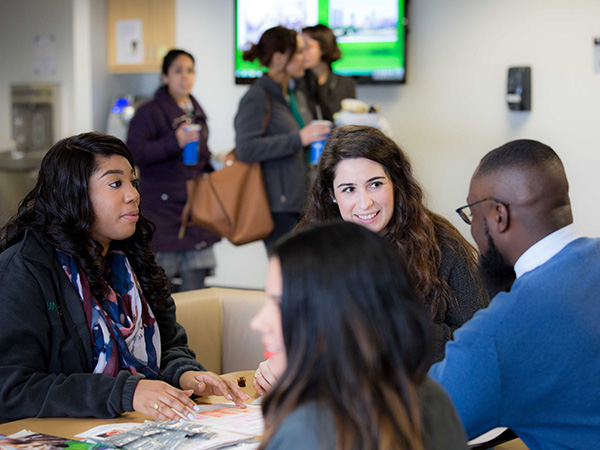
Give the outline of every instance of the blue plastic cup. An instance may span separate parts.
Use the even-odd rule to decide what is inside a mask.
[[[199,160],[199,140],[186,143],[183,150],[183,163],[186,165],[194,165],[198,164]],[[201,125],[197,124],[190,124],[185,127],[185,131],[201,131]]]
[[[311,144],[310,151],[310,155],[309,162],[312,164],[318,164],[322,152],[329,136],[329,132],[324,139],[319,141],[316,141]],[[329,126],[330,130],[332,126],[332,122],[327,120],[314,120],[309,123],[314,124],[320,124]]]

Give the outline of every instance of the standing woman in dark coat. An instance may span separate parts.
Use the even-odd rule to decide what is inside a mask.
[[[210,169],[210,153],[207,145],[208,133],[207,118],[203,110],[191,93],[195,77],[194,57],[183,50],[172,50],[164,57],[161,77],[164,84],[156,92],[153,100],[139,108],[130,124],[127,141],[140,171],[140,189],[145,213],[156,225],[157,229],[152,243],[159,263],[165,270],[171,282],[176,277],[181,279],[181,286],[173,286],[174,290],[189,290],[203,288],[205,277],[213,272],[216,263],[212,245],[221,238],[216,235],[199,227],[191,226],[186,228],[183,237],[180,236],[184,208],[188,198],[188,189],[191,181]],[[199,164],[189,166],[183,164],[182,154],[185,144],[199,139]],[[200,124],[199,136],[197,131],[186,131],[186,126],[191,123]]]
[[[302,34],[305,44],[305,64],[306,72],[301,85],[305,89],[316,118],[333,121],[333,114],[341,109],[341,101],[345,98],[355,98],[355,84],[352,78],[335,74],[332,69],[332,63],[339,60],[342,54],[332,30],[323,24],[302,28]]]
[[[258,42],[243,54],[245,60],[252,61],[258,58],[261,64],[269,70],[254,83],[241,100],[235,120],[236,140],[236,154],[241,161],[257,161],[261,163],[270,208],[276,229],[264,241],[267,247],[279,237],[294,228],[304,207],[308,167],[305,148],[313,142],[323,139],[329,128],[324,125],[317,125],[308,123],[312,118],[304,98],[299,97],[290,84],[294,78],[301,78],[304,74],[304,42],[297,33],[282,26],[278,26],[265,31]]]
[[[164,271],[157,265],[149,245],[155,227],[142,215],[133,158],[125,144],[115,137],[99,133],[85,133],[58,141],[43,158],[35,187],[20,204],[17,214],[0,231],[0,422],[30,417],[114,417],[127,411],[137,411],[160,420],[177,420],[195,406],[189,395],[232,395],[239,407],[247,397],[234,383],[205,370],[188,346],[185,331],[175,320],[175,307]]]

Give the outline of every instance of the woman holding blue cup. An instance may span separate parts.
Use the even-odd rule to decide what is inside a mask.
[[[267,249],[280,237],[293,229],[297,223],[305,203],[307,179],[309,172],[307,157],[308,147],[314,142],[323,140],[330,131],[329,127],[309,122],[313,117],[305,97],[301,91],[295,89],[293,80],[304,76],[304,42],[296,31],[280,26],[265,30],[259,40],[243,53],[243,58],[247,61],[258,60],[267,70],[250,88],[242,98],[235,118],[236,144],[236,154],[239,160],[247,162],[260,162],[271,213],[275,225],[272,233],[263,240]]]
[[[318,164],[321,154],[330,135],[330,131],[333,127],[333,123],[328,120],[314,120],[310,122],[313,124],[326,126],[329,128],[329,132],[325,134],[321,135],[322,139],[317,141],[312,142],[310,147],[309,162],[313,165]]]
[[[153,243],[158,263],[164,268],[174,291],[192,290],[204,287],[204,278],[213,271],[216,264],[212,245],[221,238],[211,232],[195,226],[182,227],[182,214],[188,198],[188,180],[193,180],[210,170],[210,154],[207,144],[208,134],[207,117],[199,103],[191,94],[195,78],[194,56],[183,50],[175,49],[167,53],[163,61],[161,79],[163,84],[156,92],[153,100],[139,108],[130,125],[127,143],[133,154],[140,173],[140,190],[145,213],[156,225]]]

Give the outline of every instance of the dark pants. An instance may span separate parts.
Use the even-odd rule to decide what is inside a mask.
[[[300,217],[300,213],[272,213],[272,217],[275,225],[273,230],[269,236],[263,240],[267,251],[278,239],[294,229],[298,222]]]
[[[205,288],[205,278],[211,274],[211,269],[195,269],[187,272],[183,272],[178,276],[171,279],[171,291],[172,293]]]

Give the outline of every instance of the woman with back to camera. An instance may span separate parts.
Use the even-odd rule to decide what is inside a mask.
[[[209,163],[210,153],[207,145],[208,133],[207,118],[199,103],[191,94],[195,77],[195,65],[193,56],[183,50],[175,49],[168,52],[163,60],[161,77],[163,84],[156,92],[152,101],[141,106],[131,121],[128,133],[127,143],[140,170],[140,191],[142,195],[144,211],[157,227],[152,244],[156,252],[157,261],[165,270],[169,280],[180,279],[181,285],[172,285],[172,289],[182,291],[203,288],[205,277],[213,273],[216,263],[212,245],[221,238],[210,231],[194,226],[188,226],[181,237],[182,221],[188,221],[183,212],[187,203],[192,181],[212,168]],[[197,164],[187,165],[183,163],[183,149],[186,144],[199,140],[199,155]],[[189,124],[200,124],[200,131],[186,130]]]
[[[428,311],[434,327],[434,352],[430,364],[443,359],[446,342],[451,339],[454,331],[473,316],[477,310],[487,307],[489,298],[477,268],[477,252],[449,221],[429,210],[423,203],[423,192],[412,173],[410,161],[394,141],[375,128],[363,126],[349,125],[335,128],[327,142],[318,165],[310,190],[306,209],[299,225],[313,224],[338,218],[357,223],[385,236],[405,261],[417,295]],[[256,380],[255,387],[260,394],[277,380],[271,373],[268,360],[259,364],[259,370],[264,375]]]
[[[271,248],[265,288],[267,301],[251,322],[251,327],[260,333],[274,373],[279,379],[263,400],[265,430],[260,449],[277,450],[389,449],[440,450],[466,449],[466,435],[450,400],[441,387],[426,377],[431,340],[429,320],[414,292],[401,260],[385,239],[358,225],[339,221],[305,228],[286,236]]]
[[[264,241],[267,247],[279,237],[294,228],[304,207],[308,168],[305,150],[312,142],[322,140],[329,131],[329,127],[321,124],[309,124],[312,117],[302,98],[289,86],[293,79],[302,77],[304,73],[303,40],[297,33],[282,26],[278,26],[265,31],[257,44],[253,44],[250,49],[244,52],[244,60],[249,61],[259,60],[261,64],[267,68],[267,72],[255,82],[241,100],[235,120],[236,142],[236,154],[241,161],[257,161],[261,163],[270,208],[275,226],[274,230]]]
[[[175,320],[175,307],[164,271],[156,263],[149,246],[155,226],[141,214],[133,157],[124,143],[115,137],[99,133],[85,133],[59,141],[49,150],[42,162],[36,185],[20,204],[18,211],[0,232],[0,396],[0,422],[30,417],[113,417],[128,411],[137,411],[160,420],[178,420],[195,406],[189,395],[230,395],[240,407],[248,397],[233,383],[205,370],[188,346],[185,331]]]
[[[301,84],[302,88],[306,90],[309,99],[314,108],[315,118],[333,121],[333,114],[341,109],[341,101],[345,98],[356,98],[355,84],[352,78],[335,74],[332,69],[332,63],[339,60],[342,55],[333,32],[327,25],[317,24],[318,25],[302,28],[302,34],[305,44],[305,64],[306,72]]]

